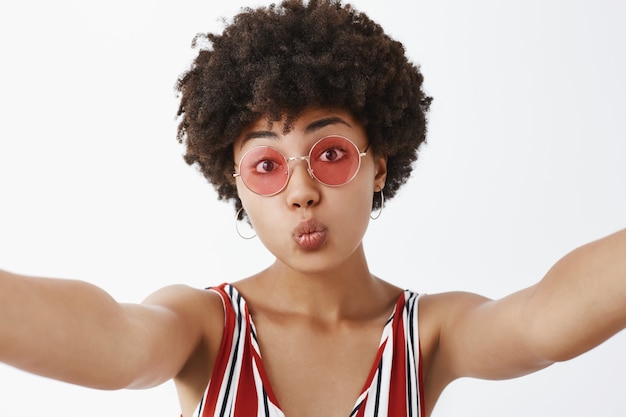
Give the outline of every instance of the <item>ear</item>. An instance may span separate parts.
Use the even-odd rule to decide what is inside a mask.
[[[383,189],[385,185],[387,173],[387,159],[388,159],[386,155],[375,156],[374,162],[375,166],[374,189],[374,191],[379,191]]]

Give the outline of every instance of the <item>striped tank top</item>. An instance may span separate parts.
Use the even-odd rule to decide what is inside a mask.
[[[265,372],[253,322],[244,299],[232,285],[223,284],[209,289],[220,295],[224,304],[225,318],[224,334],[210,381],[204,395],[193,416],[200,417],[285,417],[274,395]],[[423,399],[418,331],[418,295],[406,290],[398,299],[393,312],[384,327],[376,357],[368,377],[349,417],[414,417],[425,416]]]

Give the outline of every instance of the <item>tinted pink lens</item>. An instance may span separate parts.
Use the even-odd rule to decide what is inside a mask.
[[[273,148],[265,146],[260,146],[251,149],[245,153],[241,160],[239,168],[241,178],[246,186],[252,191],[261,195],[272,195],[282,191],[288,180],[288,166],[284,157],[280,152]]]
[[[353,179],[359,168],[361,159],[359,150],[352,142],[345,138],[337,136],[331,136],[322,139],[313,146],[310,155],[310,165],[314,176],[322,183],[326,185],[335,186],[343,185]]]

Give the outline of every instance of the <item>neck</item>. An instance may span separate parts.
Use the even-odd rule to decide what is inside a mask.
[[[267,295],[276,301],[281,308],[297,314],[303,314],[326,321],[335,321],[355,317],[362,317],[365,311],[380,302],[388,303],[390,286],[372,275],[368,268],[363,249],[361,244],[350,259],[333,269],[311,272],[298,271],[277,259],[274,264],[254,278],[262,293]],[[272,291],[263,291],[266,287]]]

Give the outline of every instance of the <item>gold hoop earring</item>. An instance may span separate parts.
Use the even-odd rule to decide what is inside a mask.
[[[370,217],[373,221],[374,220],[378,219],[381,215],[384,207],[384,196],[382,188],[381,188],[379,192],[380,194],[380,202],[378,211],[374,214],[370,214]]]
[[[235,228],[237,233],[242,239],[247,240],[253,239],[253,238],[257,236],[257,234],[256,233],[251,236],[247,236],[243,235],[239,229],[239,222],[240,216],[242,212],[244,209],[242,206],[237,212],[235,218]]]

